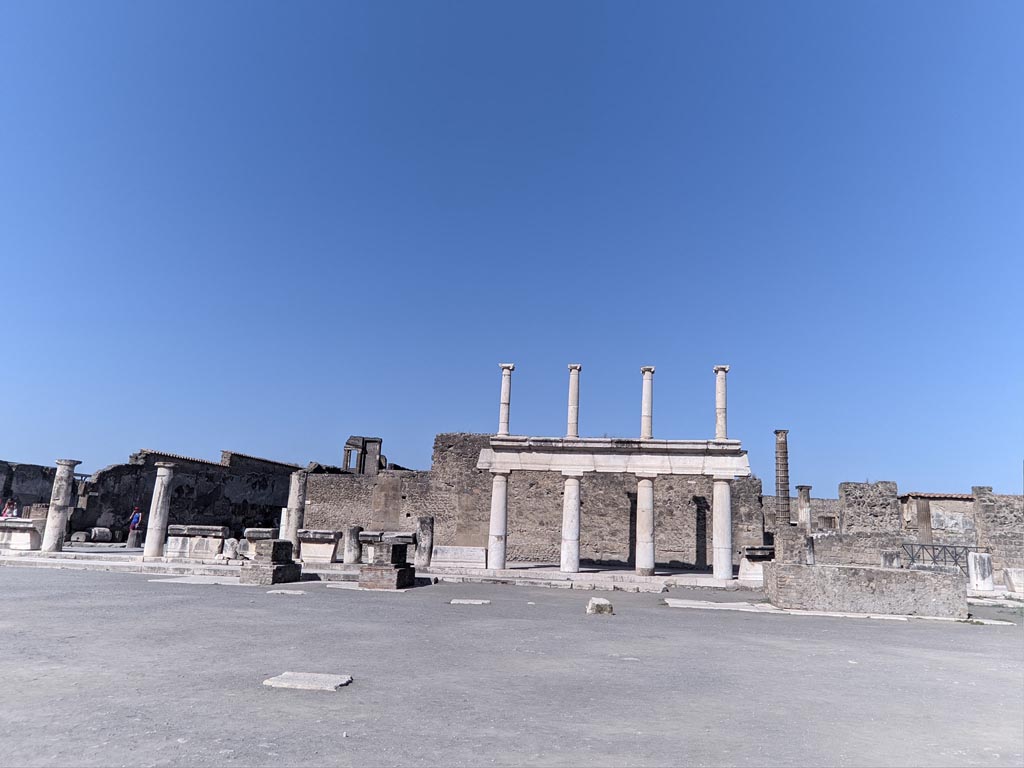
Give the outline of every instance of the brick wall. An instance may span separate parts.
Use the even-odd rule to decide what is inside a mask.
[[[966,580],[961,575],[912,570],[849,566],[807,565],[768,563],[764,568],[766,592],[771,603],[777,607],[802,610],[933,616],[963,618],[967,617]]]

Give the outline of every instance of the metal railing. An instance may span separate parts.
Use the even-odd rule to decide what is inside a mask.
[[[903,544],[902,549],[907,553],[911,565],[919,563],[934,565],[951,566],[957,566],[966,574],[968,556],[969,552],[988,552],[988,548],[952,545]]]

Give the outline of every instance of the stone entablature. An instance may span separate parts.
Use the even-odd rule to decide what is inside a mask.
[[[497,472],[518,471],[555,471],[567,473],[597,472],[654,475],[700,475],[738,477],[751,477],[748,457],[739,440],[663,440],[608,438],[570,438],[515,436],[492,436],[489,448],[482,451],[476,468]]]

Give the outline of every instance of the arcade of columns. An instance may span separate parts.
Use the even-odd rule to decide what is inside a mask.
[[[749,462],[739,442],[727,438],[726,375],[730,366],[716,365],[716,425],[714,441],[653,440],[653,366],[642,367],[641,435],[639,439],[580,438],[578,429],[580,364],[569,364],[568,420],[565,439],[512,436],[509,431],[511,380],[514,364],[503,362],[498,431],[480,457],[478,467],[493,473],[487,568],[505,569],[508,520],[508,476],[515,470],[560,471],[564,478],[560,571],[571,573],[579,572],[581,478],[588,472],[626,472],[637,477],[636,574],[653,576],[655,565],[654,479],[663,474],[711,475],[713,479],[712,514],[713,575],[717,579],[732,579],[732,536],[731,479],[750,475]]]

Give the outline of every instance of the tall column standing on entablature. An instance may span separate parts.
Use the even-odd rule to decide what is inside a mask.
[[[579,438],[578,422],[579,412],[579,376],[582,366],[579,364],[569,364],[569,385],[568,402],[567,431],[566,436],[569,438]]]
[[[68,520],[72,510],[71,501],[73,493],[74,473],[74,467],[81,463],[79,460],[61,459],[56,461],[57,467],[40,551],[49,552],[61,552]]]
[[[506,565],[507,517],[507,490],[509,471],[498,471],[493,473],[487,560],[487,567],[491,569],[504,569]]]
[[[652,439],[653,434],[652,427],[653,395],[653,375],[655,371],[655,367],[651,366],[645,366],[640,369],[643,376],[641,425],[641,439]]]
[[[727,580],[733,578],[732,550],[732,536],[731,477],[713,476],[713,505],[712,509],[713,523],[712,537],[713,555],[713,578]]]
[[[157,472],[149,515],[146,525],[146,530],[143,557],[161,557],[164,553],[165,542],[169,519],[170,493],[170,486],[173,475],[173,464],[165,462],[156,462]]]
[[[776,530],[780,530],[784,526],[790,524],[789,468],[788,459],[788,430],[780,429],[775,431],[776,441]]]
[[[564,483],[562,533],[560,560],[560,568],[561,572],[574,573],[579,572],[580,528],[580,476],[566,475]]]
[[[637,497],[636,529],[635,567],[637,575],[646,576],[654,575],[655,559],[654,526],[654,504],[653,483],[654,475],[637,475],[638,480]]]
[[[716,375],[716,413],[715,440],[723,440],[727,439],[727,399],[726,376],[730,367],[727,365],[716,365],[713,370]]]
[[[497,435],[502,436],[510,435],[509,428],[510,396],[511,388],[511,375],[515,367],[513,363],[501,363],[502,376],[499,417],[499,425]]]

